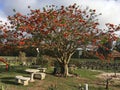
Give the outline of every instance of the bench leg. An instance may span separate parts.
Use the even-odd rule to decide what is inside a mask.
[[[45,79],[45,75],[41,75],[41,80]]]
[[[34,82],[34,78],[32,77],[34,77],[34,73],[31,73],[30,80],[30,82]]]
[[[44,74],[46,70],[43,70]]]
[[[17,83],[22,83],[20,79],[16,79],[17,81]]]
[[[24,87],[26,85],[28,85],[28,81],[23,81],[23,83]]]

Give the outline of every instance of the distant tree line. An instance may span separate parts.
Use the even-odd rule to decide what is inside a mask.
[[[1,46],[0,52],[0,56],[18,56],[20,51],[27,53],[26,54],[26,56],[37,56],[37,52],[35,48],[31,46],[32,47],[22,48],[17,48],[19,47],[12,45],[14,46],[10,46],[6,45],[7,46]],[[90,52],[85,52],[85,51],[81,53],[83,54],[79,56],[79,52],[77,49],[76,51],[72,56],[72,58],[85,58],[92,59],[93,57],[93,59],[97,58],[95,55]],[[52,54],[51,52],[53,52],[47,49],[45,50],[40,50],[42,55],[46,55],[54,57],[54,53],[53,55],[54,51]],[[120,52],[120,40],[116,43],[115,50],[116,50]],[[106,51],[105,52],[106,54]]]
[[[36,56],[37,54],[36,50],[34,50],[36,49],[32,47],[24,48],[19,48],[16,46],[3,46],[0,50],[0,56],[18,56],[20,51],[27,53],[26,54],[26,56]]]

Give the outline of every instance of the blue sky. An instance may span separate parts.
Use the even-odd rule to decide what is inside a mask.
[[[29,6],[29,5],[33,8],[39,8],[43,7],[47,5],[51,5],[53,4],[58,6],[63,5],[67,6],[72,4],[77,3],[77,5],[82,5],[84,7],[88,6],[89,8],[96,9],[97,13],[102,13],[102,15],[98,17],[100,22],[101,28],[103,28],[106,26],[103,24],[110,22],[108,23],[120,24],[120,0],[0,0],[0,20],[7,21],[7,18],[5,18],[9,15],[13,15],[13,9],[15,9],[20,12],[25,14],[26,13],[28,12],[27,6]]]

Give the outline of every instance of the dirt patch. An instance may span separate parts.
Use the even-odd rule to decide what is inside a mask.
[[[28,90],[45,90],[43,87],[44,83],[44,80],[36,80],[35,84],[33,86],[29,87],[28,86]]]
[[[104,72],[96,76],[97,77],[103,79],[112,78],[114,80],[120,80],[120,73],[116,73],[116,76],[115,73],[108,73]]]

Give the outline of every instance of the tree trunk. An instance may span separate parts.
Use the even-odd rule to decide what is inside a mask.
[[[69,76],[69,72],[68,65],[70,61],[71,57],[73,54],[74,53],[69,53],[71,54],[64,54],[64,56],[60,58],[57,58],[58,62],[60,65],[61,70],[61,74],[66,77]]]
[[[64,72],[63,73],[66,78],[69,74],[68,69],[68,64],[66,64],[68,63],[64,64]]]
[[[108,89],[109,85],[109,80],[107,78],[106,83],[106,88],[104,89],[108,90],[109,88]]]

